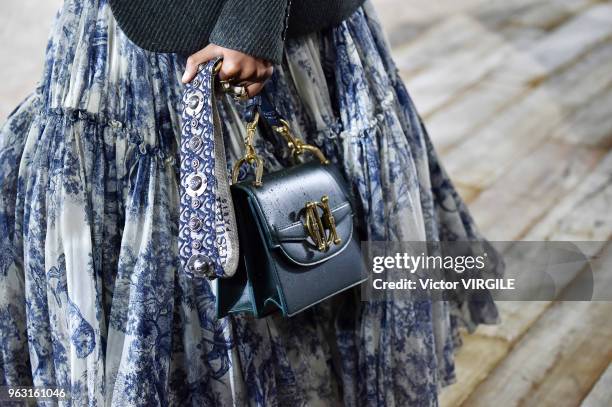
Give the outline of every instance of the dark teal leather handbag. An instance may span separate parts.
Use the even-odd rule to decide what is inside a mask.
[[[231,190],[236,217],[241,250],[238,270],[233,277],[217,279],[217,312],[220,317],[232,313],[250,313],[258,318],[279,310],[286,316],[291,316],[315,304],[362,282],[366,277],[349,192],[344,180],[336,168],[328,162],[317,148],[306,144],[292,134],[286,121],[282,120],[266,98],[255,98],[250,101],[248,118],[248,133],[245,141],[247,152],[244,158],[235,165]],[[262,163],[255,153],[252,144],[259,111],[276,134],[284,138],[294,159],[309,151],[316,159],[264,175],[260,172]],[[255,176],[236,183],[240,166],[246,163],[257,165]]]
[[[218,318],[233,313],[248,313],[260,318],[279,311],[286,316],[291,316],[364,281],[367,277],[356,230],[355,217],[348,187],[339,171],[326,159],[318,148],[308,145],[293,135],[289,127],[266,98],[257,97],[250,100],[246,109],[247,131],[245,142],[246,155],[233,166],[231,192],[232,207],[237,228],[238,242],[231,245],[234,251],[238,246],[237,259],[231,261],[227,260],[222,264],[236,263],[236,267],[231,274],[215,274],[215,262],[207,256],[209,277],[216,277],[216,300]],[[273,173],[263,175],[263,161],[256,153],[252,143],[261,116],[274,132],[285,140],[291,155],[298,164]],[[255,167],[255,174],[239,181],[239,175],[250,166]],[[297,160],[307,152],[316,159],[303,163]],[[198,271],[192,267],[191,272],[196,276]],[[205,82],[205,72],[199,74]],[[188,88],[186,95],[188,101],[190,92]]]

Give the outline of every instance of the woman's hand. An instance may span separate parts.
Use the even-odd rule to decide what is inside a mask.
[[[187,59],[186,69],[182,78],[182,83],[188,83],[196,76],[197,72],[198,66],[216,57],[223,57],[223,63],[219,76],[221,80],[228,81],[236,85],[240,85],[245,86],[250,97],[257,95],[263,88],[266,80],[271,77],[273,70],[273,66],[271,62],[258,58],[253,57],[238,51],[229,49],[214,44],[210,44]]]

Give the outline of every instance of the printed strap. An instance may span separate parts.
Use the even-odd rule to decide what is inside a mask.
[[[219,60],[213,60],[201,66],[195,79],[187,85],[183,98],[181,146],[180,183],[179,253],[183,270],[192,277],[205,277],[212,279],[219,277],[231,277],[238,267],[239,249],[236,221],[230,192],[226,158],[221,126],[215,99],[215,66]]]

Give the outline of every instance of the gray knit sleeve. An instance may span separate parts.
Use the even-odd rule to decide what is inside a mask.
[[[227,0],[208,41],[217,45],[243,52],[252,56],[262,58],[277,63],[281,62],[285,34],[288,17],[290,0]]]

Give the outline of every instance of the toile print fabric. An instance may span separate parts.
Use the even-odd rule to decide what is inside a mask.
[[[91,406],[436,406],[439,388],[454,381],[453,353],[459,344],[457,329],[497,321],[495,304],[458,295],[454,301],[408,301],[388,295],[387,301],[361,302],[358,290],[347,292],[287,320],[276,316],[258,320],[244,316],[215,319],[214,286],[208,280],[188,278],[180,267],[177,242],[179,206],[178,171],[183,58],[172,54],[154,54],[135,47],[118,28],[105,0],[66,0],[56,20],[46,53],[45,69],[39,88],[12,113],[0,133],[0,385],[62,386],[70,391],[72,398],[61,405]],[[296,132],[321,148],[344,171],[355,193],[362,240],[452,240],[481,239],[467,211],[439,163],[426,132],[399,77],[369,2],[337,28],[287,42],[284,63],[277,68],[265,91]],[[239,157],[244,130],[239,107],[226,96],[220,106],[229,165]],[[269,171],[286,165],[280,141],[261,131],[256,143]]]

